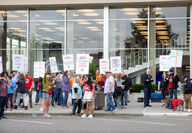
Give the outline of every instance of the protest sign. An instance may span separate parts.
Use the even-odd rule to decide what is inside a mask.
[[[12,70],[14,70],[20,72],[24,72],[24,57],[25,59],[24,55],[13,55],[12,58]]]
[[[64,71],[69,70],[74,70],[74,64],[73,55],[71,54],[67,55],[63,55],[63,67]]]
[[[43,79],[45,72],[45,62],[34,62],[34,78],[37,78],[42,77]]]
[[[99,62],[100,70],[100,74],[105,74],[106,71],[109,70],[109,59],[100,59]]]
[[[50,57],[49,59],[51,71],[53,73],[57,73],[58,71],[56,59],[55,57]]]
[[[77,54],[77,56],[76,60],[77,58],[76,63],[76,73],[79,74],[89,74],[89,54]]]
[[[170,66],[173,67],[182,67],[183,52],[182,50],[181,50],[171,50],[170,57]]]
[[[119,56],[115,56],[117,57],[112,57],[110,58],[111,68],[112,73],[121,73],[121,57]]]
[[[159,67],[160,71],[169,71],[170,67],[171,69],[170,60],[170,55],[161,55],[159,59]]]

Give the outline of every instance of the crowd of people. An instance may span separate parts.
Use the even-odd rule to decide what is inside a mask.
[[[118,109],[122,110],[127,108],[128,100],[128,96],[129,92],[132,87],[132,80],[127,73],[112,74],[111,70],[107,70],[105,74],[100,74],[99,70],[97,70],[96,75],[96,80],[94,81],[92,75],[79,75],[74,72],[71,77],[69,71],[65,71],[63,74],[58,72],[53,74],[46,71],[44,77],[40,77],[37,79],[33,79],[33,77],[29,75],[29,72],[25,73],[18,73],[18,77],[15,71],[13,71],[9,74],[5,71],[1,73],[0,80],[0,119],[5,119],[7,118],[4,113],[4,111],[9,109],[11,111],[18,108],[20,106],[26,110],[33,107],[32,95],[32,91],[35,90],[36,92],[35,100],[35,104],[41,104],[40,112],[43,112],[45,118],[50,118],[49,111],[50,106],[55,107],[55,103],[56,105],[61,106],[65,109],[69,108],[68,102],[69,98],[69,93],[71,93],[72,116],[81,116],[81,118],[88,118],[92,119],[94,116],[94,103],[96,89],[98,91],[104,92],[106,99],[106,112],[113,112]],[[160,86],[162,95],[165,103],[167,98],[172,100],[177,99],[177,93],[178,83],[180,80],[174,68],[171,68],[168,74],[164,72],[162,78]],[[144,107],[151,107],[150,102],[151,97],[153,77],[150,75],[151,72],[149,68],[143,78],[144,84]],[[185,109],[191,112],[192,81],[188,77],[184,77],[184,91]]]
[[[132,82],[128,75],[124,73],[112,75],[112,71],[106,71],[106,74],[100,74],[98,69],[96,73],[96,81],[93,81],[93,77],[90,75],[78,75],[74,72],[71,78],[69,71],[65,71],[63,74],[58,72],[53,74],[46,72],[43,78],[41,76],[37,79],[33,79],[33,77],[29,75],[29,72],[25,73],[20,73],[16,74],[16,71],[11,71],[10,75],[5,71],[1,73],[0,82],[0,106],[1,108],[0,119],[7,118],[4,113],[5,110],[9,110],[18,109],[18,107],[22,107],[27,111],[29,107],[33,109],[32,91],[36,91],[35,104],[41,104],[40,111],[44,113],[44,118],[50,118],[49,111],[50,105],[54,107],[56,103],[59,106],[61,106],[65,109],[69,108],[68,101],[69,97],[69,93],[71,93],[71,103],[73,107],[72,110],[72,116],[80,116],[80,114],[82,118],[90,118],[90,119],[94,117],[94,106],[95,92],[96,90],[103,91],[106,95],[107,103],[107,107],[105,111],[109,111],[113,112],[117,110],[117,108],[122,109],[127,108],[128,96],[128,90],[132,87]],[[88,95],[89,97],[88,99],[84,99],[84,95]],[[83,107],[83,114],[80,113]]]

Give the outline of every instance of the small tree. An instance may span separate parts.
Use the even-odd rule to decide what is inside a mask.
[[[92,76],[93,79],[96,80],[96,65],[95,60],[92,60],[91,64],[90,62],[89,65],[89,72]]]

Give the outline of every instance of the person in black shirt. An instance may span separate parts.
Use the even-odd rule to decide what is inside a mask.
[[[144,76],[144,107],[148,107],[146,106],[151,107],[151,105],[149,105],[149,101],[151,97],[151,91],[152,87],[151,83],[153,82],[153,79],[151,75],[150,74],[151,72],[149,68],[146,72],[146,74]]]
[[[185,82],[184,89],[184,94],[185,106],[185,110],[189,112],[191,112],[191,103],[192,89],[192,79],[187,78],[189,77],[184,77],[184,84]]]
[[[122,107],[123,107],[127,108],[128,98],[128,91],[132,86],[132,82],[131,78],[130,78],[125,75],[126,74],[122,72],[121,76],[122,74],[122,85],[124,86],[123,91],[123,95],[121,97],[121,103]]]
[[[180,80],[176,72],[174,68],[170,68],[170,69],[167,79],[168,77],[168,86],[170,99],[173,99],[173,95],[174,95],[174,99],[177,99],[177,93],[178,83]],[[175,71],[175,73],[173,72]]]
[[[166,72],[163,72],[162,77],[160,84],[160,87],[161,93],[165,104],[166,100],[166,96],[167,97],[169,93],[168,92],[168,80]]]

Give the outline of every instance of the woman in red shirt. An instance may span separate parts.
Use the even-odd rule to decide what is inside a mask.
[[[94,103],[93,99],[94,101],[94,98],[95,86],[91,79],[91,76],[89,75],[84,77],[86,78],[85,79],[82,85],[84,93],[83,103],[84,113],[82,116],[82,118],[87,118],[88,113],[89,114],[88,118],[92,119],[93,118],[94,110],[94,106],[93,108]],[[84,96],[87,95],[87,97]],[[90,115],[89,113],[90,111]]]

